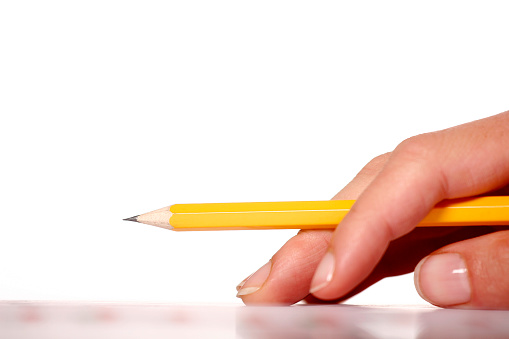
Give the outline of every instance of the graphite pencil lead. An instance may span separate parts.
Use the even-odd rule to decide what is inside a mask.
[[[137,215],[132,217],[124,219],[122,220],[129,221],[138,222],[137,217],[140,215]]]

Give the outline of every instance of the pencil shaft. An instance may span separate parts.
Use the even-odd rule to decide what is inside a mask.
[[[351,200],[332,200],[328,201],[280,202],[188,204],[179,204],[170,206],[171,216],[167,222],[171,229],[179,231],[226,230],[281,229],[333,229],[339,224],[349,211],[355,201]],[[503,196],[496,197],[483,197],[442,201],[422,221],[418,226],[461,226],[484,225],[509,225],[509,197]]]

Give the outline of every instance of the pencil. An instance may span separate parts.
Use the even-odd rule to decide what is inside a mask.
[[[354,204],[356,200],[328,200],[322,201],[266,202],[177,204],[123,220],[133,221],[177,231],[247,230],[282,229],[335,229]],[[485,196],[481,197],[445,200],[436,205],[431,211],[417,226],[421,227],[440,226],[509,225],[509,196]]]

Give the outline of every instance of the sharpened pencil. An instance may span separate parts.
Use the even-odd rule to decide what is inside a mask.
[[[281,229],[334,229],[348,213],[356,200],[328,200],[326,201],[265,202],[232,203],[176,204],[150,212],[125,219],[176,231],[246,230]],[[445,200],[436,205],[431,211],[417,226],[421,227],[440,226],[509,225],[509,196],[486,196],[481,197]]]

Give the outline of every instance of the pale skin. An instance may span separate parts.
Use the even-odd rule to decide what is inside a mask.
[[[377,157],[367,164],[351,182],[332,199],[357,199],[351,211],[334,231],[301,231],[281,248],[266,265],[238,286],[239,296],[245,304],[292,304],[302,300],[310,302],[340,302],[370,286],[385,277],[399,275],[415,271],[415,284],[418,292],[426,300],[440,307],[482,309],[509,309],[509,227],[501,226],[493,227],[415,228],[421,219],[441,200],[480,195],[509,195],[509,111],[497,115],[444,130],[415,136],[404,141],[392,152]]]

